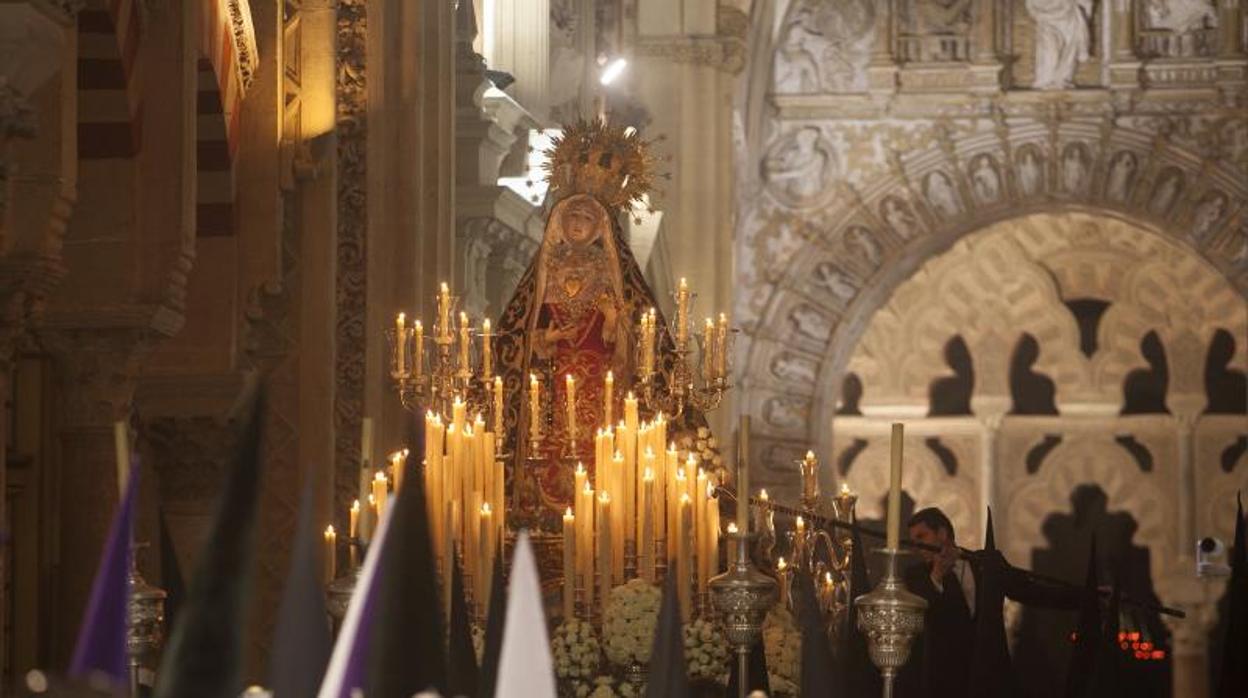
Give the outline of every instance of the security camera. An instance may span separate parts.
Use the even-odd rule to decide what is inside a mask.
[[[1225,544],[1219,539],[1212,537],[1203,537],[1196,542],[1197,576],[1202,578],[1230,576],[1230,567],[1225,563],[1226,549]]]

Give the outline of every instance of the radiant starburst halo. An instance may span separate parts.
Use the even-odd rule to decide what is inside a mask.
[[[575,125],[566,127],[562,135],[552,140],[552,146],[544,152],[548,159],[544,166],[549,187],[557,198],[583,193],[594,197],[609,209],[626,209],[642,201],[653,186],[655,159],[650,151],[653,142],[642,139],[634,129],[605,123],[601,118],[590,121],[579,120]]]

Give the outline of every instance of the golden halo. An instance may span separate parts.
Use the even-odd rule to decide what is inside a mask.
[[[550,190],[556,198],[582,193],[592,196],[609,209],[626,209],[641,201],[653,187],[654,159],[650,152],[651,142],[643,140],[634,129],[608,124],[599,119],[588,122],[580,120],[574,125],[565,127],[562,135],[552,139],[552,145],[543,153],[548,157],[544,167]]]

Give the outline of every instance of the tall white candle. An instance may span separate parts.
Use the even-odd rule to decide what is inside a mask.
[[[890,486],[888,498],[887,525],[887,548],[891,550],[898,550],[900,538],[900,519],[903,455],[904,426],[900,423],[893,423],[891,431],[891,457]]]
[[[563,589],[563,611],[565,622],[575,617],[576,563],[576,557],[575,518],[570,507],[566,511],[563,518],[563,572],[564,576]]]

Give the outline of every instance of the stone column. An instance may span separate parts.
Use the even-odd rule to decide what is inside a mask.
[[[549,107],[548,89],[550,48],[550,13],[549,0],[494,0],[493,26],[486,28],[486,61],[490,68],[505,71],[513,75],[517,81],[506,91],[539,119],[546,120]]]
[[[1193,557],[1193,546],[1196,540],[1196,495],[1195,428],[1204,405],[1204,396],[1171,396],[1166,400],[1175,417],[1177,440],[1177,473],[1176,492],[1178,507],[1176,558],[1189,563]]]
[[[1218,25],[1220,30],[1218,56],[1225,58],[1242,58],[1244,53],[1242,15],[1242,2],[1220,2]]]
[[[76,29],[71,7],[60,13],[41,3],[13,2],[0,5],[0,24],[25,25],[25,37],[9,34],[0,49],[13,66],[22,66],[21,73],[6,76],[0,90],[0,395],[7,396],[0,406],[0,521],[7,521],[7,475],[11,417],[7,408],[13,374],[16,340],[37,317],[49,292],[64,275],[59,250],[75,197],[76,171],[75,137],[77,117],[75,72],[62,68],[74,65]],[[5,585],[0,585],[0,629],[8,626],[6,611],[10,604]],[[0,658],[9,656],[8,637],[0,630]],[[8,579],[7,555],[0,555],[0,580]]]
[[[1104,60],[1110,61],[1110,87],[1133,87],[1139,82],[1139,71],[1141,63],[1136,54],[1134,45],[1135,37],[1135,23],[1134,8],[1135,0],[1113,0],[1112,9],[1109,15],[1110,49]]]
[[[996,0],[976,0],[973,17],[974,25],[971,31],[972,59],[971,71],[972,81],[977,92],[994,92],[1001,90],[1002,66],[999,57],[999,48],[997,44],[997,35],[998,15],[1005,11],[1003,5]]]
[[[975,396],[972,400],[972,409],[982,428],[980,486],[980,511],[978,512],[981,522],[980,530],[986,533],[987,527],[987,510],[997,506],[997,452],[1002,423],[1011,406],[1011,398],[1007,396]],[[998,531],[997,546],[1001,547],[1006,543]]]
[[[873,92],[890,93],[896,91],[896,61],[894,39],[896,30],[897,0],[881,0],[875,4],[876,17],[873,30],[875,34],[870,60],[867,71],[869,89]]]
[[[51,494],[54,526],[55,563],[50,664],[63,667],[69,659],[98,561],[120,493],[116,468],[114,422],[128,419],[141,361],[149,345],[151,331],[132,327],[93,328],[72,327],[44,330],[39,336],[54,358],[57,381],[59,451]]]

